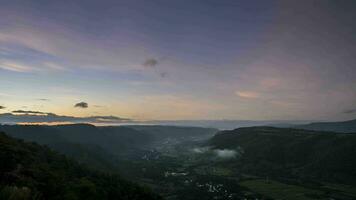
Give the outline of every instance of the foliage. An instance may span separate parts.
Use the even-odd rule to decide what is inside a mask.
[[[209,145],[213,146],[220,149],[235,149],[239,148],[243,153],[240,159],[234,162],[237,167],[246,173],[256,174],[262,176],[270,176],[287,179],[290,178],[302,180],[321,180],[335,182],[354,184],[356,179],[356,134],[347,134],[327,132],[322,132],[283,128],[261,127],[251,127],[249,128],[241,128],[230,131],[224,131],[216,135],[209,141]]]
[[[137,199],[161,199],[148,190],[130,182],[124,180],[117,175],[93,171],[45,147],[32,143],[26,143],[22,141],[11,138],[0,132],[0,199],[12,199],[16,200],[39,199],[53,200],[98,199],[128,199],[132,200]]]

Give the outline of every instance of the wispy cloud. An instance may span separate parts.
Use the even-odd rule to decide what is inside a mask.
[[[57,63],[53,62],[46,62],[42,63],[43,67],[47,69],[47,70],[56,71],[68,71],[68,69],[67,69],[61,65]]]
[[[214,151],[214,152],[216,155],[217,156],[220,158],[225,159],[230,159],[234,158],[238,155],[236,151],[235,150],[225,149],[217,149],[215,150]]]
[[[23,73],[27,73],[32,72],[30,73],[37,72],[35,73],[44,72],[49,72],[62,71],[67,70],[64,68],[59,64],[52,62],[45,62],[37,60],[37,58],[33,58],[30,60],[22,60],[18,58],[17,60],[11,59],[1,59],[1,56],[0,59],[0,69],[16,72]],[[25,64],[22,63],[27,63]]]
[[[39,98],[36,100],[41,101],[50,101],[50,99],[44,98]]]
[[[47,113],[38,111],[34,111],[20,110],[14,110],[16,111],[12,111],[12,113],[19,114],[27,114],[32,115],[37,114],[46,115],[51,113]]]
[[[73,70],[81,68],[114,71],[122,71],[142,68],[142,62],[136,57],[150,57],[147,52],[135,47],[145,46],[144,42],[132,41],[127,45],[113,45],[107,46],[107,42],[102,40],[95,40],[87,35],[81,33],[55,22],[46,21],[40,25],[37,22],[38,19],[29,16],[23,13],[16,13],[20,26],[10,23],[0,31],[0,43],[5,44],[10,46],[11,54],[17,53],[17,55],[34,56],[32,60],[39,63],[41,67],[51,71],[56,70]],[[153,66],[157,64],[157,60],[153,59],[148,59],[147,65]],[[117,36],[116,41],[119,42],[120,38],[117,34],[111,34]],[[16,57],[16,61],[23,59]],[[36,52],[35,56],[30,52]]]
[[[197,154],[215,155],[213,156],[217,158],[220,159],[233,159],[240,155],[241,152],[235,151],[237,150],[223,149],[214,149],[211,147],[198,147],[200,148],[196,148],[192,149],[193,152]]]
[[[260,94],[256,92],[250,91],[236,91],[235,93],[238,97],[252,99],[259,98],[260,96]]]
[[[25,72],[30,72],[35,70],[32,67],[16,63],[8,62],[3,62],[1,63],[0,64],[0,68],[5,70],[17,72],[20,72],[24,73]]]
[[[0,114],[0,123],[41,123],[61,122],[80,123],[117,123],[130,122],[131,120],[127,118],[122,118],[114,116],[95,116],[83,117],[65,116],[61,116],[54,113],[37,111],[33,111],[15,110],[17,111],[12,111],[12,113],[6,113]]]

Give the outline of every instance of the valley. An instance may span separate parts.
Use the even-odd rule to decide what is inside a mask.
[[[241,128],[229,131],[218,131],[217,129],[189,127],[153,126],[97,127],[85,124],[75,125],[43,126],[1,125],[0,130],[12,136],[46,145],[95,170],[117,174],[142,186],[150,188],[156,193],[169,200],[202,199],[302,199],[308,200],[315,199],[356,199],[355,175],[356,135],[344,133],[322,132],[288,128],[256,127]]]
[[[251,171],[245,163],[240,164],[242,155],[238,155],[228,158],[221,158],[211,147],[207,148],[201,147],[207,144],[207,141],[198,141],[194,143],[184,143],[176,144],[173,149],[169,144],[167,148],[161,147],[160,151],[154,151],[148,152],[143,156],[141,161],[137,160],[128,166],[137,166],[136,171],[128,173],[135,174],[138,181],[154,188],[167,199],[197,199],[201,198],[206,199],[304,199],[308,200],[315,199],[355,199],[356,186],[347,185],[343,184],[333,184],[320,179],[293,177],[287,172],[283,172],[283,168],[277,175],[272,171],[263,175],[264,171],[260,170]],[[203,151],[196,151],[196,148],[201,148]]]

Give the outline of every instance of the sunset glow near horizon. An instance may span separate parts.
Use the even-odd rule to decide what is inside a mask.
[[[111,116],[139,120],[224,119],[249,120],[346,120],[356,118],[356,5],[356,1],[296,1],[174,0],[170,1],[162,0],[107,0],[103,1],[79,0],[50,1],[40,0],[0,0],[0,113],[26,114],[54,113],[60,116],[86,117],[91,116]],[[100,120],[113,120],[109,117]]]

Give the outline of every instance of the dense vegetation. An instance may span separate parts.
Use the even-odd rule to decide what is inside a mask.
[[[45,147],[32,143],[28,143],[8,137],[4,133],[0,133],[0,199],[56,199],[60,200],[67,199],[144,199],[161,199],[148,190],[120,178],[119,176],[106,173],[101,173],[90,170],[63,156]]]
[[[251,127],[249,128],[241,128],[230,131],[224,131],[214,136],[208,143],[218,149],[234,149],[238,151],[240,157],[234,163],[238,169],[244,172],[264,176],[272,176],[270,177],[297,179],[301,181],[308,180],[328,181],[342,183],[356,183],[356,134],[347,134],[327,132],[320,132],[304,130],[282,128],[262,127]]]

